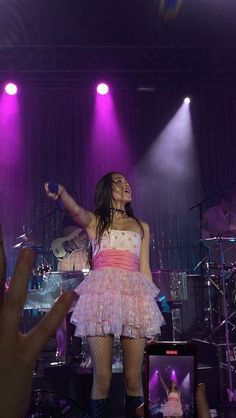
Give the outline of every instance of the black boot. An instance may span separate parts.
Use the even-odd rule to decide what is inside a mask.
[[[125,418],[137,418],[136,414],[135,413],[137,409],[143,402],[143,397],[141,396],[127,396],[126,394],[125,401]]]
[[[90,402],[91,414],[92,418],[109,418],[109,398],[105,398],[107,399],[96,399],[98,400],[91,399]]]

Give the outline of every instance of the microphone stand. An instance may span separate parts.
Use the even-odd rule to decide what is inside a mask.
[[[192,210],[198,207],[200,208],[200,212],[202,210],[201,207],[205,202],[217,196],[221,193],[230,188],[235,184],[236,184],[236,178],[235,180],[224,187],[219,189],[218,191],[213,193],[214,194],[209,195],[205,198],[188,209],[191,210]]]

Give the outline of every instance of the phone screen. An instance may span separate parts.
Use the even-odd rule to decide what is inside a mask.
[[[160,417],[194,417],[194,405],[195,383],[195,359],[194,355],[180,354],[181,350],[174,348],[168,348],[160,354],[150,354],[148,357],[148,387],[147,412],[149,413],[145,415],[151,418]]]

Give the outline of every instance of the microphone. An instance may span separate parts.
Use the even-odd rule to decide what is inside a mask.
[[[59,210],[62,212],[65,210],[65,207],[61,199],[58,195],[59,190],[59,186],[57,182],[51,180],[51,181],[48,182],[48,191],[57,195],[56,204]]]
[[[59,187],[58,183],[54,181],[49,181],[48,184],[48,189],[50,193],[54,193],[58,195]]]

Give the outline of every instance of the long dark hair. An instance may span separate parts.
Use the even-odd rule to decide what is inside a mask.
[[[96,235],[96,240],[99,246],[104,232],[109,230],[112,223],[113,215],[111,210],[112,202],[112,192],[113,180],[112,175],[120,173],[114,172],[109,172],[100,179],[97,184],[95,189],[94,202],[94,212],[97,218]],[[143,238],[144,232],[143,227],[141,223],[134,215],[130,202],[125,205],[126,214],[135,220],[139,226]],[[92,249],[90,245],[88,257],[88,261],[91,268],[92,268]]]
[[[168,384],[168,389],[169,393],[173,390],[172,386],[173,382],[175,385],[175,389],[178,393],[178,390],[176,382],[175,382],[173,379],[169,385]]]
[[[109,172],[101,178],[98,182],[96,186],[94,200],[94,212],[98,219],[96,230],[96,239],[99,245],[100,244],[102,236],[105,231],[108,231],[112,223],[113,215],[111,210],[112,202],[112,197],[113,175],[116,174],[121,174],[117,172]],[[144,233],[143,227],[141,223],[134,215],[132,207],[129,201],[125,206],[125,210],[127,215],[135,220],[139,226],[141,231],[142,237]]]

